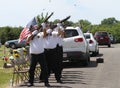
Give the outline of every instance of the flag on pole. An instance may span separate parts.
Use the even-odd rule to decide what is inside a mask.
[[[35,26],[36,28],[37,22],[35,16],[26,26],[26,28],[25,26],[20,34],[18,43],[19,41],[19,44],[22,40],[26,39],[29,33],[30,33],[29,29],[32,24],[33,28]]]
[[[37,25],[37,22],[35,17],[25,26],[28,28],[30,28],[31,24],[33,26]]]

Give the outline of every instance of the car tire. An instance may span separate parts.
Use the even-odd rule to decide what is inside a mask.
[[[99,50],[98,48],[97,55],[99,55]]]
[[[83,60],[83,66],[88,66],[90,62],[90,55],[91,54],[87,53],[84,58],[86,60]]]
[[[108,44],[108,47],[111,47],[111,44]]]
[[[16,47],[17,46],[13,43],[12,42],[9,46],[11,47],[9,48],[15,49]]]
[[[94,52],[92,52],[92,56],[97,56],[99,53],[99,49]]]
[[[96,56],[97,55],[97,51],[93,52],[92,51],[92,56]]]

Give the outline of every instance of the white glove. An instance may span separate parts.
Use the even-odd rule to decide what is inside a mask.
[[[57,23],[57,27],[60,27],[61,25],[61,23]]]
[[[60,25],[60,30],[64,32],[64,28],[61,26]]]
[[[52,32],[52,29],[48,29],[46,32],[47,34],[48,32],[48,34]]]
[[[43,28],[44,30],[46,28],[46,24],[44,23],[41,24]]]
[[[32,35],[36,35],[38,32],[38,30],[34,30],[32,33]]]

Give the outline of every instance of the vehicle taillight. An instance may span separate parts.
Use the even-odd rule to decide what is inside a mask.
[[[106,36],[104,37],[107,39],[110,37]]]
[[[90,45],[91,44],[94,43],[93,40],[89,40]]]
[[[75,38],[74,41],[77,42],[83,42],[83,38]]]

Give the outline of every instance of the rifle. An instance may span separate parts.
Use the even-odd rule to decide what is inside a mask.
[[[41,32],[42,28],[41,30],[42,26],[41,23],[38,27],[39,32],[35,35],[32,37],[32,41],[34,37],[40,32]],[[43,22],[44,22],[44,23],[48,21],[48,19],[53,15],[53,11],[47,18],[45,18]]]
[[[60,21],[60,23],[62,23],[68,20],[71,16],[69,16]]]
[[[45,18],[43,22],[47,22],[49,18],[53,15],[53,11],[46,19]]]
[[[62,23],[61,24],[69,19],[71,16],[67,16],[67,17],[63,19],[58,23]],[[56,28],[58,26],[56,25],[52,25],[51,28],[52,29]]]
[[[43,23],[46,23],[48,20],[53,14],[53,11],[48,17],[44,19]],[[39,26],[39,29],[43,28],[42,27],[41,23]]]

